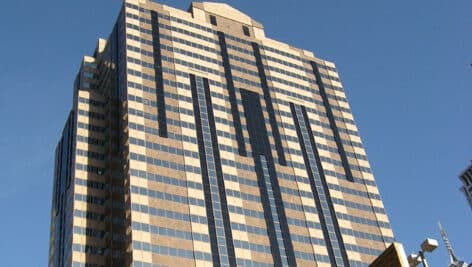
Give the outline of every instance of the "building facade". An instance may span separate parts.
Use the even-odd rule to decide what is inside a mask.
[[[173,266],[366,266],[395,240],[334,63],[315,57],[313,53],[266,37],[262,25],[243,13],[225,4],[194,1],[187,12],[145,0],[126,0],[108,40],[100,39],[93,55],[84,57],[74,85],[73,105],[56,150],[49,261],[51,266],[134,266],[138,267]]]
[[[459,176],[461,181],[463,184],[461,188],[460,189],[464,194],[471,208],[472,208],[472,164]]]

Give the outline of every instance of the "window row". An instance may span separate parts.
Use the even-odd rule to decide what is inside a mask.
[[[96,132],[103,133],[107,130],[105,129],[107,128],[91,124],[84,123],[80,122],[77,123],[78,128],[80,128],[87,129],[87,130]]]
[[[175,257],[186,258],[191,260],[195,260],[212,261],[212,256],[211,254],[199,251],[179,249],[170,247],[156,245],[144,242],[134,241],[133,244],[133,249],[151,252],[151,253]]]
[[[86,202],[91,204],[104,205],[106,199],[89,195],[75,194],[74,197],[75,200],[80,201]]]
[[[79,149],[77,149],[76,152],[77,155],[80,156],[91,158],[99,160],[104,160],[106,156],[107,155],[96,152],[88,150],[88,151],[83,150]]]
[[[82,115],[91,118],[95,119],[104,120],[106,117],[106,115],[95,112],[87,111],[80,109],[78,111],[79,116],[80,115]]]
[[[76,169],[96,174],[101,175],[105,174],[106,169],[104,168],[94,166],[90,165],[86,165],[78,163],[76,163]]]
[[[99,101],[82,97],[79,97],[78,100],[81,103],[87,104],[98,107],[102,107],[102,108],[106,106],[106,103]]]
[[[77,141],[80,142],[87,143],[93,145],[100,146],[104,146],[106,142],[105,140],[102,140],[90,137],[80,136],[82,135],[77,135]]]
[[[190,215],[187,213],[182,213],[169,210],[161,209],[144,205],[132,203],[130,208],[134,211],[140,212],[154,216],[167,218],[170,219],[188,222],[192,221],[191,222],[203,224],[207,225],[207,217],[195,215]]]
[[[105,250],[104,248],[97,247],[89,245],[77,244],[74,243],[72,246],[72,250],[78,252],[82,252],[88,254],[97,255],[101,256],[104,254]]]
[[[149,164],[166,168],[173,170],[183,171],[190,172],[197,174],[201,174],[201,170],[199,167],[195,167],[190,165],[186,165],[168,161],[143,155],[142,154],[130,153],[130,159],[148,163]]]
[[[205,206],[205,202],[204,200],[191,197],[182,196],[154,190],[141,187],[133,186],[131,186],[131,192],[133,193],[151,197],[151,198],[155,198],[173,202],[198,206],[204,207]]]
[[[195,240],[205,242],[210,242],[210,239],[208,235],[195,232],[182,231],[180,230],[152,225],[138,222],[132,222],[132,226],[133,230],[136,230],[146,232],[157,235],[161,235],[173,237],[181,239],[191,240]]]

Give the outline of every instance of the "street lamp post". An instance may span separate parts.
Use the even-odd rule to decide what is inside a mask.
[[[408,257],[408,262],[410,266],[411,267],[415,267],[420,263],[422,263],[424,267],[428,267],[428,264],[425,257],[425,252],[429,252],[430,253],[435,250],[438,246],[438,241],[434,239],[428,238],[421,244],[421,250],[417,253],[419,254],[410,254]]]

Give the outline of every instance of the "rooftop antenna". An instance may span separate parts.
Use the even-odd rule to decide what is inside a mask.
[[[447,249],[449,254],[450,264],[452,264],[458,261],[457,257],[455,255],[446,233],[440,222],[438,222],[438,223],[440,230],[441,235]]]

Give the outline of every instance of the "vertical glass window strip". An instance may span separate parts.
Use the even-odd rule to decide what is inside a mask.
[[[220,199],[225,196],[223,192],[225,187],[219,188],[223,181],[219,181],[218,173],[221,177],[221,166],[219,166],[219,156],[214,153],[218,150],[217,145],[212,138],[217,138],[212,135],[212,126],[214,129],[214,120],[211,106],[211,102],[207,102],[210,93],[206,94],[205,90],[208,85],[203,78],[192,75],[190,75],[193,99],[196,116],[196,122],[199,138],[199,145],[200,155],[202,162],[202,175],[204,179],[205,195],[207,206],[212,207],[209,213],[213,218],[212,223],[209,219],[209,228],[212,241],[212,251],[218,255],[218,262],[213,262],[217,266],[230,266],[230,262],[235,261],[233,250],[230,257],[228,252],[228,241],[232,240],[230,233],[231,229],[225,230],[225,219],[229,220],[228,214],[223,214],[222,208],[226,208],[226,199]],[[233,245],[229,242],[230,246]]]
[[[295,122],[304,159],[311,185],[321,222],[323,232],[332,264],[336,266],[349,266],[345,250],[341,238],[335,216],[334,210],[330,201],[329,193],[326,182],[322,173],[321,165],[319,159],[315,153],[316,148],[314,142],[311,140],[313,137],[308,127],[308,119],[301,106],[290,103],[290,105]]]
[[[229,95],[229,98],[231,109],[236,136],[236,142],[237,140],[239,154],[242,156],[247,156],[241,124],[237,103],[236,90],[234,86],[232,73],[227,48],[225,36],[223,32],[218,32],[219,43],[222,57],[225,74],[226,82]]]
[[[159,136],[164,137],[168,137],[167,128],[166,113],[165,104],[164,87],[164,83],[162,67],[162,58],[160,44],[160,37],[158,15],[156,11],[151,11],[152,24],[153,50],[154,65],[155,79],[156,97],[158,116],[158,126]]]
[[[261,105],[261,99],[259,94],[247,90],[241,89],[240,91],[245,114],[251,147],[260,191],[261,199],[264,211],[264,217],[266,221],[273,259],[275,266],[296,266],[295,254],[293,248],[281,193],[276,174],[275,166],[269,141]],[[260,156],[263,156],[265,165],[262,162]]]
[[[317,63],[312,61],[311,63],[314,75],[315,75],[317,84],[319,88],[323,101],[332,131],[333,131],[335,141],[338,148],[339,154],[345,171],[346,177],[349,181],[353,182],[354,180],[352,173],[343,144],[341,138],[330,104],[324,87],[318,67]]]
[[[281,256],[282,266],[288,266],[287,257],[285,252],[285,248],[282,235],[282,231],[281,231],[279,219],[276,208],[276,204],[269,173],[269,172],[265,155],[260,155],[259,158],[263,173],[264,180],[265,186],[266,184],[268,198],[274,224],[275,231],[277,243],[279,247]]]
[[[359,166],[349,164],[348,159],[336,122],[335,118],[326,93],[326,90],[321,78],[321,74],[317,62],[311,61],[312,70],[316,78],[317,83],[319,88],[330,124],[333,131],[334,137],[338,150],[345,173],[347,180],[354,182],[355,180],[351,168],[353,168],[361,173]],[[371,199],[372,198],[371,193],[368,189],[367,193]],[[365,181],[362,179],[359,180],[365,185]],[[372,212],[376,212],[372,206]],[[380,229],[380,225],[377,221],[377,225]],[[382,234],[383,241],[386,242],[386,241]]]
[[[275,117],[275,113],[272,101],[270,94],[269,87],[267,82],[267,78],[262,60],[260,48],[257,43],[253,42],[252,44],[254,56],[255,57],[259,75],[261,81],[261,85],[263,92],[264,99],[266,104],[267,111],[269,115],[269,120],[271,125],[272,133],[274,138],[279,164],[285,166],[287,165],[285,155],[283,149],[281,138],[278,125]]]

